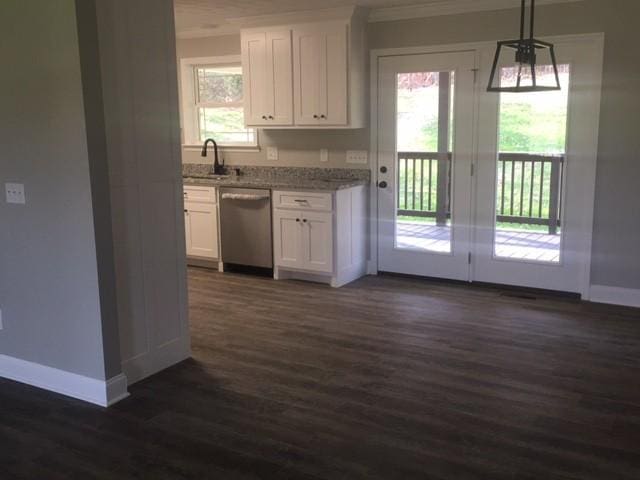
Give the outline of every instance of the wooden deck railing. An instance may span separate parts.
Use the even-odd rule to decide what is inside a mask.
[[[499,156],[497,176],[497,221],[527,225],[547,225],[550,234],[556,234],[560,224],[562,209],[561,205],[564,161],[562,156],[503,153]],[[435,152],[398,152],[398,216],[435,217],[437,225],[445,225],[450,216],[451,164],[451,153],[441,155]]]

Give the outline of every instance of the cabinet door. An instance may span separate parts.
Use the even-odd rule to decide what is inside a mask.
[[[274,233],[274,258],[275,266],[284,267],[303,268],[302,243],[302,217],[300,212],[290,211],[274,210],[274,223],[273,227]]]
[[[242,54],[243,64],[245,124],[253,126],[274,126],[291,125],[293,121],[293,97],[291,34],[289,30],[253,33],[245,33],[242,37]]]
[[[268,125],[293,125],[293,83],[292,60],[291,30],[283,30],[285,31],[268,32],[266,36],[267,46],[267,76],[268,80],[264,87],[268,90],[265,94],[268,104]]]
[[[191,247],[191,226],[186,203],[185,202],[184,217],[185,231],[186,249],[186,253],[187,257],[192,256]]]
[[[185,204],[185,223],[187,247],[187,255],[211,259],[217,259],[219,256],[218,233],[218,218],[216,205],[189,202]]]
[[[303,245],[302,249],[304,257],[303,260],[303,268],[306,270],[328,273],[333,273],[333,215],[330,213],[308,212],[303,212],[303,228],[302,239]]]
[[[266,32],[242,34],[243,91],[245,122],[246,125],[264,125],[268,123],[268,112],[271,108],[267,93],[268,93],[267,83],[271,83],[267,69],[267,49]]]
[[[344,23],[335,25],[330,25],[326,28],[324,39],[326,51],[324,58],[326,74],[325,82],[326,86],[326,99],[321,106],[324,109],[319,113],[326,116],[322,123],[333,125],[346,125],[348,121],[348,72],[347,37],[347,27]]]
[[[347,26],[343,23],[330,23],[318,25],[296,28],[293,33],[294,98],[295,120],[296,125],[311,125],[326,126],[347,124],[347,91],[348,87],[347,62]]]

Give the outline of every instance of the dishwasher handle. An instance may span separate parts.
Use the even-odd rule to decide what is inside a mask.
[[[252,194],[230,193],[222,193],[222,200],[233,200],[252,201],[256,201],[268,199],[271,197],[267,194]]]

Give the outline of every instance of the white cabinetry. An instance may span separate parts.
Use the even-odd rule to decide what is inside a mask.
[[[242,36],[242,57],[243,67],[245,124],[255,126],[289,126],[293,124],[292,46],[290,29],[282,30],[258,31],[246,33]]]
[[[348,121],[348,54],[348,26],[342,22],[294,27],[293,34],[293,53],[295,121],[296,125],[346,125]]]
[[[203,186],[184,186],[184,206],[186,245],[187,256],[195,259],[212,260],[217,260],[219,256],[218,213],[218,208],[215,188]]]
[[[342,9],[336,18],[273,26],[273,18],[262,19],[271,26],[244,28],[241,33],[243,71],[245,90],[245,122],[248,126],[268,128],[363,128],[366,120],[366,70],[365,18],[360,9]]]
[[[296,278],[326,282],[335,287],[341,286],[366,274],[366,187],[358,186],[333,193],[299,192],[277,191],[273,192],[274,244],[274,275],[275,279],[286,278]]]

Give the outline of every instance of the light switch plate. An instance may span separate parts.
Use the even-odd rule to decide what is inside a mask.
[[[346,153],[346,162],[352,164],[368,164],[368,151],[364,150],[348,150]]]
[[[329,153],[328,149],[320,149],[320,162],[328,162],[329,158]]]
[[[24,185],[16,183],[5,183],[6,198],[6,202],[12,204],[25,204],[26,202],[25,194],[24,189]]]
[[[278,148],[276,147],[267,147],[267,160],[273,161],[277,161],[278,159]]]

